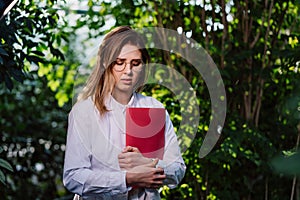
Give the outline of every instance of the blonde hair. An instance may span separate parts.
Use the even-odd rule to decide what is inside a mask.
[[[113,89],[116,81],[113,75],[112,70],[115,61],[117,57],[120,53],[124,45],[129,44],[133,45],[138,47],[142,55],[142,60],[145,65],[150,62],[150,58],[148,52],[145,48],[143,40],[140,35],[129,26],[121,26],[112,30],[105,36],[103,41],[99,48],[97,56],[97,63],[89,77],[83,90],[79,95],[77,101],[80,101],[86,99],[91,96],[94,101],[95,105],[99,111],[101,115],[103,115],[110,110],[108,110],[105,105],[105,99],[109,96]],[[145,80],[145,67],[141,73],[140,78],[136,86],[136,91],[140,91],[141,87]]]

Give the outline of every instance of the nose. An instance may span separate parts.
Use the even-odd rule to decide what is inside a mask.
[[[125,61],[125,70],[123,70],[127,73],[131,73],[132,71],[131,63],[126,63]],[[128,66],[130,67],[127,67]]]

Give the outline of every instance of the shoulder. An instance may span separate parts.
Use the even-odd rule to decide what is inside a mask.
[[[135,96],[137,103],[138,106],[143,106],[159,108],[164,108],[164,106],[161,102],[154,98],[150,96],[146,96],[139,93],[136,93]]]
[[[71,113],[74,113],[82,115],[86,115],[90,112],[93,111],[94,107],[94,104],[91,98],[90,97],[86,99],[75,103],[72,108],[71,111]]]

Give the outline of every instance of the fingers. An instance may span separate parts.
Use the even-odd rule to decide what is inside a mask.
[[[165,174],[156,174],[151,185],[151,188],[153,188],[157,189],[163,186],[163,180],[165,180],[166,176]]]
[[[157,168],[152,167],[145,165],[141,165],[126,171],[126,180],[130,186],[132,185],[136,185],[141,187],[150,188],[158,188],[162,186],[163,184],[164,179],[165,181],[166,176],[163,169],[159,167]],[[154,163],[158,161],[153,162]]]
[[[150,185],[149,184],[149,188],[152,188],[157,189],[163,186],[163,180],[167,177],[164,175],[156,175],[155,179],[154,177]]]
[[[142,187],[150,188],[155,189],[157,189],[163,186],[163,181],[165,180],[166,176],[167,175],[156,173],[154,174],[152,174],[147,181],[145,180],[147,182],[142,183],[143,186]],[[157,173],[160,170],[156,170]]]
[[[166,175],[164,173],[164,169],[159,167],[157,168],[151,168],[153,176],[153,180],[161,180],[166,178]]]
[[[129,159],[127,158],[126,160],[126,156],[122,153],[118,155],[118,160],[119,166],[121,170],[127,170],[132,167],[131,164],[133,164],[129,161],[131,161],[130,157]]]
[[[163,180],[167,177],[166,176],[164,172],[164,169],[159,167],[157,168],[155,168],[154,180]]]
[[[162,184],[162,182],[166,177],[166,175],[164,174],[158,174],[154,177],[153,181],[154,179],[155,184]]]
[[[122,153],[131,152],[135,152],[140,153],[139,149],[135,147],[130,146],[126,146],[122,151]]]
[[[126,157],[124,153],[120,153],[119,155],[118,153],[118,159],[125,159]]]
[[[157,158],[155,159],[153,159],[152,162],[149,163],[148,166],[153,167],[155,168],[158,163],[159,159]]]
[[[139,149],[135,147],[133,147],[133,152],[140,153]]]
[[[123,159],[138,155],[137,153],[129,151],[127,152],[125,152],[121,151],[123,152],[118,155],[118,159]]]
[[[134,152],[123,152],[119,154],[118,153],[118,158],[119,160],[123,159],[127,159],[128,161],[126,162],[129,162],[139,157],[140,157],[140,155]]]
[[[132,148],[131,146],[126,146],[122,151],[122,153],[130,152]]]

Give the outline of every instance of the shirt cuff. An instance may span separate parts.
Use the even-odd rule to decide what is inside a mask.
[[[157,167],[159,167],[165,169],[167,165],[166,162],[162,161],[164,160],[159,160],[156,166]]]
[[[123,183],[124,186],[124,191],[122,188],[122,192],[123,191],[127,192],[131,190],[133,188],[131,186],[127,186],[126,179],[126,175],[127,171],[121,171],[123,177],[123,181],[124,185]]]

